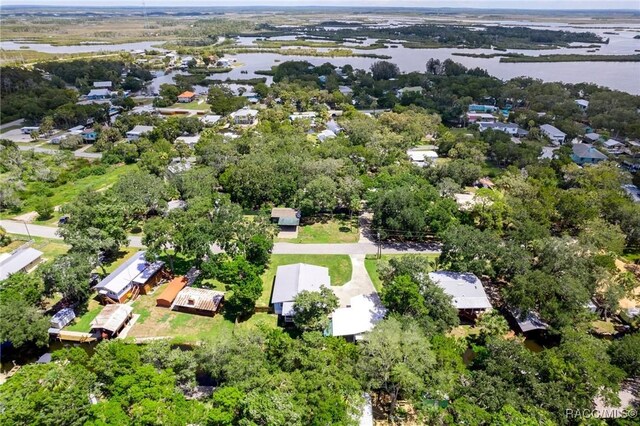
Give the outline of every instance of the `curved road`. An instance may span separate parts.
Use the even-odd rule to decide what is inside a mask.
[[[356,243],[310,244],[285,243],[279,242],[274,244],[273,254],[332,254],[355,255],[376,254],[378,249],[376,244],[367,240]],[[28,235],[53,239],[62,239],[57,234],[57,227],[32,224],[11,220],[0,220],[0,224],[8,233],[13,234]],[[414,253],[429,254],[439,254],[440,252],[438,245],[425,243],[394,243],[392,244],[383,244],[382,251],[383,254],[410,254]],[[129,235],[129,247],[143,248],[142,237]]]

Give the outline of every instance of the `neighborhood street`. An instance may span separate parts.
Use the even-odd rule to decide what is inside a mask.
[[[357,255],[376,254],[378,249],[375,243],[365,240],[357,243],[309,244],[283,243],[284,242],[274,243],[273,254],[293,254],[324,255],[328,254]],[[53,239],[62,239],[57,234],[57,227],[32,224],[11,220],[0,220],[0,224],[8,233],[41,237]],[[382,254],[412,254],[416,253],[427,254],[436,254],[441,253],[437,244],[421,243],[387,243],[382,245]],[[142,237],[129,235],[129,247],[143,248]]]

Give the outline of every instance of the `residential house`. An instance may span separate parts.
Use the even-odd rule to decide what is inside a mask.
[[[608,139],[607,141],[603,142],[603,146],[606,151],[610,154],[614,155],[618,155],[621,154],[625,146],[622,142],[612,139]]]
[[[93,83],[93,87],[97,89],[107,89],[111,90],[113,85],[111,81],[97,81]]]
[[[399,89],[396,91],[396,95],[399,99],[400,98],[406,94],[414,93],[421,94],[425,91],[424,90],[421,86],[414,86],[412,87],[407,87]]]
[[[453,305],[458,309],[460,315],[474,318],[481,313],[489,310],[493,307],[486,294],[483,286],[480,280],[473,273],[464,273],[448,271],[437,271],[429,273],[429,278],[444,291],[447,295],[451,296]]]
[[[290,208],[272,208],[271,213],[271,220],[273,223],[277,223],[281,231],[290,232],[297,232],[297,228],[299,225],[301,216],[300,212],[294,209]]]
[[[540,131],[550,139],[553,144],[558,145],[562,144],[565,140],[566,134],[555,127],[549,124],[544,124],[540,126]]]
[[[76,318],[75,313],[72,308],[63,308],[51,317],[50,322],[50,327],[57,330],[61,330],[63,328]]]
[[[180,136],[176,138],[175,142],[179,141],[185,144],[191,148],[192,149],[194,149],[196,144],[198,143],[200,139],[200,135],[194,135],[192,136]]]
[[[33,268],[41,261],[43,253],[40,251],[28,246],[23,246],[10,253],[6,253],[0,254],[0,281],[7,279],[11,275],[20,272],[28,272]]]
[[[91,323],[91,331],[94,333],[98,333],[102,339],[117,337],[116,336],[121,332],[132,317],[133,308],[129,305],[114,303],[105,306],[102,310]]]
[[[203,124],[208,125],[214,125],[223,117],[220,115],[216,115],[208,114],[201,117],[200,116],[200,120]]]
[[[477,113],[487,113],[492,114],[498,111],[498,107],[491,105],[471,104],[468,108],[468,112]]]
[[[317,115],[317,113],[313,111],[307,111],[309,112],[294,113],[289,116],[290,121],[293,122],[300,119],[306,120],[310,120],[312,124],[313,124]]]
[[[434,150],[411,149],[406,152],[412,163],[418,166],[423,167],[433,164],[438,157],[438,155]]]
[[[476,124],[478,124],[480,132],[490,129],[503,132],[513,136],[522,137],[528,135],[528,131],[520,128],[517,124],[513,123],[486,122],[480,122]]]
[[[81,134],[82,138],[85,143],[92,143],[96,141],[98,136],[97,132],[94,128],[90,128],[88,129],[84,129]]]
[[[92,89],[86,96],[87,101],[88,100],[104,100],[110,97],[111,93],[109,89]]]
[[[630,198],[636,203],[640,203],[640,190],[636,185],[630,184],[624,184],[626,185],[622,185],[623,190],[627,193]]]
[[[321,287],[330,287],[329,268],[302,263],[288,265],[281,265],[277,269],[272,292],[271,303],[276,314],[283,317],[285,322],[292,322],[294,313],[294,299],[301,291],[320,291]]]
[[[190,170],[195,162],[195,158],[173,158],[169,165],[167,167],[167,174],[170,176],[176,176],[189,170]]]
[[[589,101],[582,99],[578,99],[574,101],[582,111],[586,111],[588,109],[589,105]]]
[[[332,131],[336,135],[342,131],[342,129],[340,125],[334,120],[332,119],[333,120],[329,120],[325,125],[328,130]]]
[[[95,288],[102,299],[106,302],[122,302],[141,293],[145,294],[162,279],[163,261],[148,262],[145,258],[146,251],[140,251],[135,254],[109,275],[97,284]]]
[[[343,337],[349,341],[353,342],[361,339],[364,333],[372,330],[376,324],[384,318],[386,314],[386,309],[382,304],[377,294],[373,293],[368,295],[359,295],[351,298],[350,303],[347,307],[342,307],[337,309],[332,313],[329,326],[326,334],[332,336],[339,336]]]
[[[573,152],[571,157],[574,162],[579,165],[592,164],[596,164],[602,161],[607,159],[607,156],[599,151],[591,145],[579,143],[572,145]]]
[[[467,122],[471,124],[477,122],[492,123],[496,121],[496,119],[492,114],[482,113],[475,113],[467,112],[466,114],[466,118]]]
[[[345,96],[349,96],[353,95],[353,91],[350,87],[341,85],[341,86],[338,87],[338,89],[341,94]]]
[[[230,114],[230,115],[236,125],[250,125],[254,124],[257,120],[258,110],[250,109],[247,106],[241,109]]]
[[[586,133],[583,138],[583,141],[586,143],[594,143],[600,140],[600,135],[597,133],[592,132],[590,133]]]
[[[335,138],[336,136],[336,134],[332,131],[328,129],[325,129],[317,134],[318,139],[322,142],[328,139]]]
[[[208,316],[214,316],[218,310],[224,298],[224,292],[204,288],[184,287],[176,296],[172,304],[172,310]]]
[[[135,141],[139,139],[146,134],[151,132],[154,130],[154,126],[136,125],[134,128],[127,132],[126,133],[126,137],[128,141]]]
[[[196,94],[190,91],[186,91],[178,95],[178,102],[181,103],[189,103],[195,100]]]

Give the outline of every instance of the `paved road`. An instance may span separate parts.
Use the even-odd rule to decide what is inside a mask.
[[[18,149],[22,151],[33,151],[37,153],[41,153],[45,154],[54,155],[60,152],[60,150],[49,149],[38,146],[32,146],[18,145]],[[89,145],[73,152],[73,155],[77,158],[98,159],[102,157],[102,153],[93,153],[83,152],[91,146]]]
[[[311,244],[277,243],[274,244],[273,254],[331,254],[354,255],[377,254],[377,247],[374,243],[368,242],[358,242],[360,243],[340,244]],[[53,239],[61,239],[56,232],[58,227],[32,224],[25,224],[24,222],[9,220],[0,220],[0,224],[8,233],[35,236]],[[411,254],[415,253],[430,254],[440,254],[439,248],[436,244],[414,243],[398,243],[396,244],[383,244],[382,251],[383,254]],[[143,248],[142,237],[138,236],[129,236],[129,246],[137,248]]]
[[[20,126],[24,123],[24,119],[19,119],[14,121],[0,125],[0,131],[11,127]]]

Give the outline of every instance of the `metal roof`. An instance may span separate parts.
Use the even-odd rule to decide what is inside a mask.
[[[309,264],[299,263],[298,264],[284,265],[278,267],[274,283],[271,303],[277,303],[293,301],[296,295],[302,291],[319,291],[322,286],[330,287],[330,280],[328,268]]]
[[[215,312],[224,297],[224,292],[217,291],[209,289],[189,287],[184,287],[177,295],[173,303],[172,308],[179,307]]]
[[[492,307],[481,282],[474,274],[448,271],[436,271],[429,273],[429,277],[433,282],[444,290],[444,292],[452,297],[452,302],[457,309],[488,309]]]
[[[332,315],[331,321],[330,332],[331,336],[346,336],[357,335],[372,330],[377,323],[385,317],[387,311],[381,303],[377,293],[373,293],[368,295],[359,295],[351,298],[349,307],[340,308],[336,309]]]
[[[135,135],[139,134],[140,135],[154,130],[154,126],[136,125],[134,128],[127,132],[127,136],[128,135],[130,134]]]
[[[102,310],[91,323],[92,329],[103,329],[112,332],[112,333],[119,329],[126,321],[133,309],[131,306],[122,304],[110,304],[105,306]]]
[[[109,275],[96,285],[96,289],[110,291],[115,294],[118,294],[132,282],[143,284],[165,264],[161,260],[150,264],[145,258],[145,251],[139,251]],[[147,273],[147,268],[150,271]]]
[[[300,219],[296,217],[282,217],[278,218],[278,225],[283,226],[298,226],[300,222]]]
[[[540,129],[544,132],[550,135],[556,136],[560,136],[565,137],[566,135],[565,133],[553,126],[549,124],[544,124],[540,126]]]
[[[23,247],[25,248],[20,248],[14,251],[11,255],[0,261],[0,281],[8,278],[12,274],[20,271],[41,257],[43,253],[42,252],[31,247]]]

